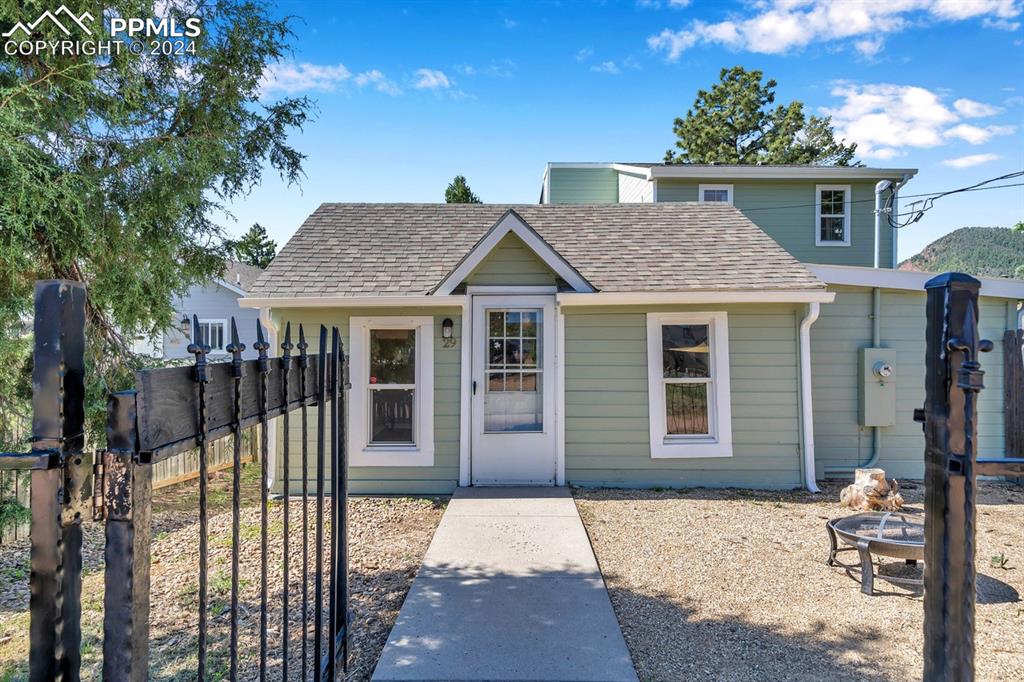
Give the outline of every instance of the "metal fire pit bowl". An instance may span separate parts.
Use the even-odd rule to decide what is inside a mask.
[[[830,567],[838,565],[850,569],[856,568],[838,561],[836,557],[840,552],[857,550],[860,558],[861,590],[866,595],[874,595],[873,584],[875,576],[872,554],[904,560],[909,565],[915,565],[924,560],[924,531],[923,516],[898,512],[869,512],[830,520],[826,525],[831,545],[831,550],[827,563]],[[913,587],[923,586],[923,579],[899,577],[878,574],[878,578],[894,584]],[[848,546],[840,547],[837,538]]]

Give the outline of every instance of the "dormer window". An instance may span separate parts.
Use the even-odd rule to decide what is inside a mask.
[[[698,191],[698,200],[702,203],[733,203],[733,185],[729,184],[700,184]]]
[[[815,230],[817,246],[850,246],[851,227],[850,223],[851,193],[849,185],[817,185],[816,190],[816,221]]]

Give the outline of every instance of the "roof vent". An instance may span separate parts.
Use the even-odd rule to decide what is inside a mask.
[[[236,273],[236,286],[239,286],[239,288],[241,284],[241,280],[240,273]]]

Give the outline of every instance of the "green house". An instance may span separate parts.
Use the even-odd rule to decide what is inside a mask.
[[[823,169],[802,167],[690,168],[699,175],[667,178],[656,164],[550,164],[538,205],[324,204],[310,216],[243,300],[279,336],[286,323],[339,326],[350,361],[346,433],[352,493],[445,494],[460,485],[717,486],[815,489],[815,481],[874,461],[898,478],[923,475],[922,439],[911,413],[923,403],[924,274],[870,267],[878,256],[891,265],[894,231],[881,229],[875,254],[874,190],[880,179],[892,182],[881,200],[894,207],[893,189],[914,175],[911,170]],[[1017,324],[1024,281],[982,280],[981,332],[991,339]],[[998,350],[985,358],[987,390],[980,397],[980,453],[1003,455],[1001,359]],[[301,429],[294,419],[288,433],[276,423],[272,441],[300,447]],[[275,484],[280,491],[285,475],[275,458]],[[295,468],[287,477],[294,493],[301,472]]]

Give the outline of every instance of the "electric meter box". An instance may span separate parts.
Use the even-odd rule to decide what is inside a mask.
[[[870,427],[883,427],[895,425],[897,379],[896,372],[896,350],[889,348],[868,347],[859,349],[859,425]]]

